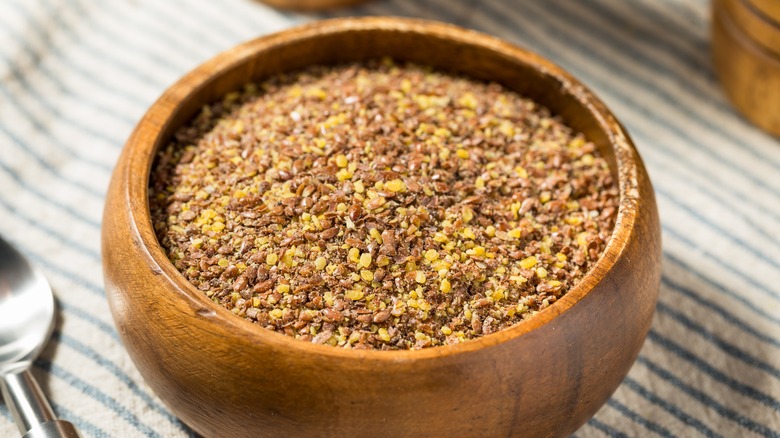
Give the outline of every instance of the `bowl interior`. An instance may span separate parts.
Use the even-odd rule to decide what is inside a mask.
[[[203,105],[213,102],[249,82],[262,80],[274,74],[292,71],[316,64],[324,65],[388,57],[401,61],[408,61],[481,80],[497,82],[547,107],[573,129],[581,132],[598,147],[619,183],[620,206],[613,236],[601,258],[581,282],[559,300],[530,320],[511,328],[460,344],[406,352],[377,352],[387,354],[411,354],[424,355],[431,350],[458,349],[465,351],[523,334],[547,322],[579,301],[607,272],[623,249],[634,220],[624,207],[637,193],[636,171],[632,147],[621,127],[599,100],[575,79],[545,59],[494,38],[448,25],[407,19],[369,18],[365,19],[330,20],[248,42],[221,54],[197,68],[168,90],[148,113],[142,123],[148,131],[135,133],[135,148],[129,152],[141,158],[132,161],[140,164],[129,172],[140,177],[129,189],[129,200],[147,203],[143,213],[135,221],[156,267],[193,300],[216,308],[217,315],[224,315],[233,327],[265,332],[277,342],[306,349],[314,348],[325,354],[339,354],[332,347],[307,344],[261,328],[233,315],[225,309],[212,303],[184,279],[167,259],[153,233],[147,200],[148,177],[157,149],[167,144],[175,131],[190,120]]]

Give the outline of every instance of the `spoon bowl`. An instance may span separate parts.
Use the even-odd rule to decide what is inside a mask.
[[[6,242],[0,238],[0,374],[5,374],[29,367],[40,352],[51,333],[54,319],[54,301],[52,291],[45,277],[25,259],[23,255]]]
[[[79,434],[71,423],[56,418],[48,402],[29,369],[45,345],[52,331],[55,314],[54,296],[51,288],[44,275],[28,262],[22,254],[0,237],[0,392],[24,438],[78,438]]]

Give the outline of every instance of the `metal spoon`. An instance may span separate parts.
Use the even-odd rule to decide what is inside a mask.
[[[50,286],[45,277],[26,260],[24,256],[0,237],[0,391],[24,438],[80,438],[76,428],[70,423],[56,418],[45,396],[29,370],[50,336],[54,320],[54,297]]]

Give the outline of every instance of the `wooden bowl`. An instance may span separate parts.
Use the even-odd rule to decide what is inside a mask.
[[[326,20],[254,40],[222,53],[194,70],[166,91],[141,120],[127,143],[113,175],[105,209],[102,238],[107,295],[124,344],[145,380],[176,415],[198,432],[207,436],[561,436],[571,433],[595,413],[621,382],[639,351],[651,323],[660,281],[660,232],[654,194],[643,164],[623,128],[603,104],[573,77],[541,57],[491,37],[440,23],[392,18]],[[309,65],[369,59],[383,56],[412,61],[501,83],[544,104],[599,146],[619,180],[620,204],[616,229],[603,257],[577,287],[527,322],[462,344],[411,351],[355,351],[307,343],[258,327],[213,303],[187,282],[167,259],[154,234],[147,199],[148,179],[155,151],[202,106],[251,81]]]
[[[780,26],[780,3],[776,0],[745,0],[755,9],[758,11],[769,20],[774,23],[778,26]]]
[[[780,138],[780,55],[770,51],[746,34],[733,18],[729,11],[719,3],[715,3],[713,8],[712,31],[712,48],[713,64],[726,94],[736,108],[749,120],[762,129]]]
[[[780,56],[780,24],[757,9],[750,3],[746,0],[715,0],[714,7],[718,9],[729,16],[742,33],[752,40],[758,45],[775,56]]]

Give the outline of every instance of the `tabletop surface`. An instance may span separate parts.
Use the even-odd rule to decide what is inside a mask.
[[[59,415],[75,423],[86,436],[187,436],[193,433],[172,415],[142,380],[122,346],[110,316],[103,288],[100,248],[100,225],[104,196],[112,168],[130,131],[152,102],[179,77],[210,57],[240,42],[318,18],[347,15],[402,15],[447,21],[493,34],[545,55],[578,77],[604,100],[630,132],[648,168],[656,192],[663,229],[663,274],[660,298],[651,331],[635,365],[609,402],[574,435],[581,437],[612,436],[780,436],[780,142],[755,129],[733,111],[721,91],[711,67],[709,41],[710,3],[702,0],[549,0],[407,0],[375,1],[356,8],[315,15],[281,13],[252,0],[197,1],[193,0],[3,0],[0,6],[0,233],[40,266],[53,285],[61,309],[52,340],[33,369]],[[17,433],[6,407],[0,403],[0,437]]]

